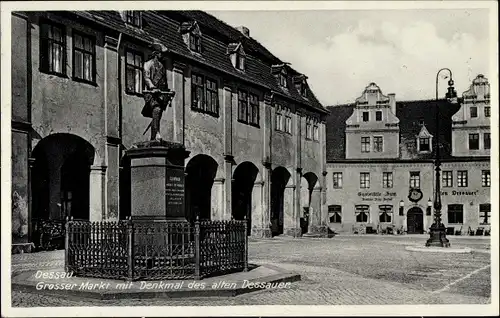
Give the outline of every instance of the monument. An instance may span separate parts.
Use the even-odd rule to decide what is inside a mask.
[[[145,103],[141,112],[144,117],[151,118],[151,122],[144,133],[151,127],[151,140],[138,142],[125,152],[130,160],[131,194],[131,220],[185,220],[184,187],[185,174],[184,169],[184,162],[189,153],[182,144],[163,140],[160,133],[160,121],[163,113],[170,104],[175,93],[167,88],[166,68],[163,63],[164,52],[166,51],[162,45],[153,44],[151,57],[144,63],[144,81],[147,89],[143,91]]]

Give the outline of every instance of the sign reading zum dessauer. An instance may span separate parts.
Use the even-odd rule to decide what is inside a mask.
[[[395,198],[396,194],[396,192],[382,191],[384,192],[358,192],[358,196],[360,196],[361,197],[363,201],[391,201]]]
[[[165,193],[166,197],[166,213],[167,217],[184,217],[184,206],[185,184],[185,175],[183,167],[167,166],[166,175]]]

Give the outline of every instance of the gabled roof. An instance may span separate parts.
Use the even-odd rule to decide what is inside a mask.
[[[431,159],[435,158],[436,140],[436,135],[439,134],[440,148],[440,154],[443,159],[452,158],[451,153],[452,152],[451,145],[452,117],[460,108],[461,99],[457,104],[450,103],[446,100],[417,100],[415,101],[402,101],[396,102],[396,115],[400,121],[399,125],[400,131],[400,159],[418,160]],[[327,117],[326,132],[327,135],[326,146],[327,161],[346,160],[345,153],[345,121],[352,115],[354,108],[354,104],[346,104],[348,105],[330,106],[326,108],[331,112]],[[422,128],[422,121],[429,133],[433,136],[433,151],[430,153],[418,153],[416,144],[417,138]],[[439,107],[440,115],[439,132],[436,131],[436,107]]]
[[[148,43],[155,42],[160,42],[164,44],[170,53],[202,64],[223,73],[229,74],[239,79],[265,88],[276,95],[292,101],[312,110],[328,113],[308,87],[306,99],[292,85],[288,85],[291,89],[284,89],[279,86],[271,71],[271,65],[284,63],[253,38],[244,36],[241,32],[203,11],[142,11],[143,25],[142,30],[135,28],[126,25],[117,11],[70,11],[78,16],[95,22],[102,26],[108,27],[140,41]],[[183,40],[179,29],[183,23],[196,21],[203,35],[202,40],[202,54],[193,54],[187,47]],[[246,57],[245,72],[236,71],[227,55],[228,44],[236,42],[241,43],[245,49]],[[288,66],[288,80],[292,82],[292,76],[301,74]]]

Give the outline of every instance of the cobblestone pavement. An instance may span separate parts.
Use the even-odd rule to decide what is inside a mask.
[[[291,289],[269,290],[260,291],[229,298],[224,298],[124,300],[114,300],[102,301],[55,297],[32,293],[27,293],[16,290],[12,291],[12,307],[65,306],[164,306],[201,305],[205,306],[232,305],[341,305],[384,304],[479,304],[490,303],[490,240],[455,237],[449,238],[453,247],[469,247],[474,251],[468,254],[412,252],[405,250],[405,245],[424,244],[427,237],[383,236],[364,236],[338,236],[331,239],[293,238],[275,238],[271,240],[251,240],[249,244],[249,261],[258,264],[269,264],[302,274],[302,282],[293,283]],[[61,268],[63,264],[63,251],[13,255],[12,266],[13,275],[22,271],[40,268]]]

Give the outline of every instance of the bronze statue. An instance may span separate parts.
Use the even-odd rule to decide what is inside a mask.
[[[170,92],[167,87],[166,70],[161,60],[163,56],[162,46],[158,44],[152,44],[153,51],[149,60],[144,63],[144,81],[146,85],[146,90],[142,93],[144,94],[145,104],[141,112],[144,117],[152,118],[152,121],[144,133],[151,127],[151,140],[161,140],[160,129],[160,122],[162,115],[173,96],[173,92]]]

